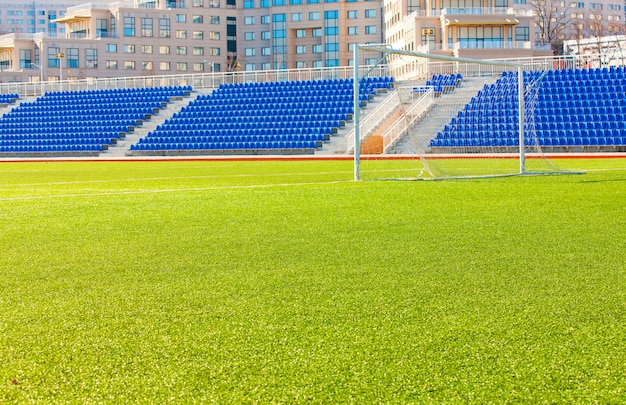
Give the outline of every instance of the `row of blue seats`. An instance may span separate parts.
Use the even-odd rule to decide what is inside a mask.
[[[317,120],[327,119],[338,120],[347,120],[350,113],[345,113],[335,109],[309,109],[293,110],[286,108],[276,108],[272,109],[244,110],[235,111],[227,109],[223,109],[207,111],[182,111],[174,114],[172,119],[177,120],[183,120],[191,118],[201,118],[205,117],[210,118],[227,118],[233,120],[240,118],[248,119],[254,117],[266,117],[273,121],[288,120],[295,119],[300,116],[317,117]]]
[[[324,137],[319,135],[305,134],[292,134],[270,135],[224,135],[202,136],[155,136],[142,138],[138,144],[153,144],[176,143],[199,143],[216,142],[220,143],[225,142],[270,142],[293,141],[325,141]]]
[[[224,113],[224,116],[232,117],[245,116],[286,116],[295,115],[336,114],[344,116],[351,113],[351,109],[347,107],[342,108],[330,106],[322,107],[303,107],[293,108],[290,104],[282,104],[265,105],[261,106],[241,105],[236,110],[233,106],[221,105],[212,106],[204,108],[193,108],[189,107],[180,113],[188,112],[193,113],[198,113],[198,116],[220,116],[220,113]]]
[[[626,128],[599,127],[592,130],[570,129],[546,130],[541,130],[529,128],[525,128],[525,133],[528,136],[536,136],[540,138],[584,137],[621,137],[626,136]],[[517,136],[519,130],[510,128],[494,129],[478,129],[457,129],[438,132],[437,139],[450,139],[461,138],[476,139],[483,138],[512,137]]]
[[[3,104],[10,104],[14,102],[20,98],[19,94],[13,93],[3,93],[5,94],[0,94],[0,103]]]
[[[111,105],[100,101],[87,102],[78,104],[69,103],[61,101],[45,102],[29,104],[23,103],[18,107],[14,108],[11,112],[49,112],[53,110],[56,111],[78,111],[82,110],[97,111],[108,109],[111,109]],[[113,108],[117,109],[125,109],[129,110],[142,109],[148,109],[152,110],[163,106],[163,102],[159,101],[138,101],[135,99],[127,101],[117,100],[119,104]]]
[[[537,140],[529,139],[525,143],[526,146],[538,145],[547,147],[564,146],[626,146],[626,137],[599,136],[597,137],[576,137],[542,138]],[[430,147],[474,147],[478,148],[491,147],[517,147],[519,144],[519,138],[511,137],[506,138],[477,138],[435,139],[430,142]]]
[[[100,89],[83,90],[61,91],[46,92],[45,97],[64,97],[83,96],[87,95],[100,96],[134,94],[138,95],[143,94],[171,94],[182,95],[193,90],[192,86],[188,85],[182,86],[168,86],[148,87],[126,88]]]
[[[286,117],[278,116],[250,116],[228,117],[222,116],[218,117],[210,116],[197,116],[189,115],[184,119],[177,119],[173,118],[165,120],[164,124],[205,125],[220,125],[220,127],[232,126],[237,127],[243,125],[250,127],[256,127],[260,126],[264,127],[281,126],[290,125],[294,123],[306,123],[312,126],[321,125],[330,121],[337,125],[341,124],[335,115],[319,114],[313,114],[311,115],[298,115]]]
[[[247,94],[235,99],[229,96],[219,95],[209,99],[197,99],[190,103],[192,105],[201,106],[205,106],[226,104],[261,103],[265,102],[292,103],[309,103],[320,102],[324,103],[341,102],[353,102],[353,95],[326,95],[319,93],[308,95],[290,95],[282,93],[267,93],[269,94],[256,95],[252,96]]]
[[[79,144],[67,144],[63,145],[35,145],[13,146],[4,146],[0,147],[0,153],[39,153],[62,152],[100,152],[104,149],[102,145],[90,144],[85,145]]]
[[[280,141],[275,142],[226,142],[186,143],[174,143],[152,144],[135,144],[131,146],[131,151],[179,151],[183,150],[190,151],[212,150],[225,151],[266,150],[295,150],[299,149],[304,150],[316,149],[319,145],[314,141]]]
[[[111,143],[111,138],[71,138],[67,139],[34,139],[14,140],[0,139],[0,146],[36,146],[59,145],[75,144],[88,145],[107,145]]]
[[[53,140],[73,142],[78,139],[106,139],[108,144],[115,140],[120,139],[119,134],[102,132],[82,133],[69,133],[60,131],[60,132],[51,133],[35,134],[30,133],[24,134],[1,134],[0,140],[13,141],[38,140]]]
[[[211,131],[212,130],[176,130],[160,129],[150,132],[144,139],[152,137],[169,137],[169,138],[181,136],[262,136],[300,135],[319,135],[323,136],[332,134],[332,128],[328,127],[308,127],[306,128],[282,128],[260,129],[227,129]]]
[[[52,138],[57,131],[53,131],[51,128],[25,127],[18,127],[14,128],[4,128],[0,129],[0,136],[15,134],[29,134],[34,136],[38,134],[49,134]],[[84,133],[93,132],[103,132],[103,128],[100,126],[95,127],[93,126],[79,126],[81,123],[71,123],[75,125],[76,132]],[[110,125],[106,128],[106,132],[113,134],[125,133],[129,131],[129,126],[125,125],[119,125]],[[59,130],[66,130],[72,127],[68,126],[60,127]]]
[[[329,129],[333,127],[337,127],[339,123],[334,124],[327,121],[320,121],[308,122],[300,121],[290,122],[288,121],[272,123],[239,123],[203,124],[195,124],[183,122],[162,123],[158,128],[159,130],[180,131],[187,131],[191,130],[198,131],[213,131],[236,130],[259,130],[276,129],[295,128],[299,129],[306,128],[316,129],[320,128]]]
[[[40,126],[46,123],[64,123],[82,125],[89,121],[96,123],[101,122],[122,122],[135,123],[146,118],[147,113],[113,113],[104,111],[90,114],[87,112],[79,112],[71,114],[66,114],[58,115],[53,112],[39,115],[34,115],[21,114],[6,116],[0,120],[0,127],[3,123],[10,124],[31,124],[36,126]]]

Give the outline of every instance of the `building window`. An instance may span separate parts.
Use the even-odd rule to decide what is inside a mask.
[[[152,37],[153,35],[153,22],[152,18],[142,18],[142,36],[145,37]]]
[[[305,54],[306,52],[306,46],[296,46],[296,54]]]
[[[153,52],[153,46],[151,45],[142,45],[142,53],[145,54],[152,54]]]
[[[170,54],[170,47],[165,45],[161,45],[160,47],[159,45],[159,54],[166,55]]]
[[[124,69],[127,70],[134,70],[135,68],[135,61],[125,61],[124,64]]]
[[[152,70],[153,68],[153,62],[151,61],[145,61],[143,62],[142,63],[142,70],[146,71],[148,70]]]
[[[192,3],[194,7],[204,7],[204,0],[193,0],[193,3]]]
[[[98,66],[97,49],[85,49],[85,67],[88,68],[97,68]]]
[[[336,27],[326,27],[325,30],[325,35],[329,36],[332,35],[338,35],[338,27],[334,26]]]
[[[244,9],[253,8],[254,8],[254,0],[244,0]]]
[[[317,44],[312,46],[312,52],[315,53],[322,53],[322,46],[321,44]]]
[[[299,5],[303,4],[303,0],[290,0],[289,3],[291,5]]]
[[[264,56],[270,56],[271,54],[270,47],[262,47],[261,50],[262,52],[260,53]]]
[[[245,48],[245,56],[254,56],[256,55],[255,50],[255,48]]]
[[[117,53],[117,44],[106,44],[106,48],[105,49],[107,53]]]
[[[261,16],[261,24],[269,24],[270,22],[270,16],[268,15],[266,16]]]
[[[367,9],[369,10],[365,10],[365,17],[368,18],[376,18],[376,9]]]
[[[209,0],[209,7],[212,8],[220,8],[220,0]]]
[[[320,18],[320,13],[318,12],[310,12],[309,15],[309,20],[313,21],[315,20],[319,20]]]
[[[270,38],[270,32],[268,31],[265,31],[261,32],[261,39],[264,40],[269,40]]]
[[[188,67],[187,62],[178,62],[177,65],[177,71],[187,71],[188,69]]]
[[[177,30],[176,33],[176,38],[181,39],[186,39],[187,37],[187,31],[185,30]]]
[[[198,56],[204,55],[204,47],[194,47],[193,50],[193,55]]]
[[[32,54],[31,50],[20,50],[20,68],[31,68],[33,64],[32,59]]]
[[[193,71],[196,72],[203,72],[204,70],[204,63],[194,63],[193,66]]]
[[[176,14],[176,22],[179,23],[186,23],[186,14]]]
[[[299,13],[292,13],[291,16],[291,20],[295,22],[296,21],[302,21],[302,14],[298,12]]]
[[[516,41],[525,42],[529,41],[529,27],[515,27],[515,39]]]
[[[106,69],[112,69],[116,70],[118,67],[118,62],[113,60],[107,60],[106,63]]]
[[[203,23],[203,16],[201,15],[194,15],[193,18],[193,23]]]
[[[315,37],[320,37],[322,36],[322,32],[321,28],[317,28],[312,30],[312,36]]]
[[[135,53],[135,45],[133,44],[125,44],[124,47],[124,53]]]
[[[301,69],[307,68],[306,67],[306,62],[302,61],[297,61],[296,64],[296,68]]]
[[[193,39],[204,39],[203,31],[194,31],[193,35]]]
[[[210,55],[213,56],[219,56],[221,53],[221,51],[219,47],[211,47],[210,50]]]
[[[246,32],[244,35],[244,37],[246,41],[255,40],[255,33],[253,32]]]
[[[247,25],[254,25],[254,22],[255,20],[253,16],[249,16],[244,18],[244,24]]]
[[[306,36],[306,30],[300,29],[298,30],[296,30],[296,38],[305,38]]]
[[[187,55],[187,47],[185,46],[177,46],[176,50],[176,54],[179,55]]]
[[[209,24],[220,24],[220,17],[218,16],[210,16],[209,19]]]
[[[160,62],[159,67],[160,70],[163,71],[170,71],[170,62]]]
[[[219,40],[220,38],[220,32],[216,31],[213,31],[209,32],[209,39],[212,40]]]
[[[124,36],[129,37],[135,36],[135,18],[133,17],[124,17]]]
[[[263,70],[270,70],[271,68],[271,64],[269,63],[262,63],[261,68]]]
[[[366,26],[365,29],[365,33],[368,34],[376,34],[377,32],[377,27],[375,26]]]
[[[354,19],[358,18],[358,11],[356,10],[349,10],[347,16],[348,19]]]
[[[349,26],[348,29],[348,35],[358,35],[358,27],[356,26]]]
[[[107,19],[96,19],[96,37],[100,38],[107,37],[108,37],[108,34]]]
[[[78,68],[79,66],[79,49],[77,48],[68,48],[66,53],[67,63],[67,67],[70,68]]]
[[[170,19],[168,18],[160,18],[159,21],[159,34],[160,38],[170,38]]]

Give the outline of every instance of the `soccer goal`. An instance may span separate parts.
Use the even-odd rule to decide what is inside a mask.
[[[385,96],[383,101],[364,104],[359,98],[359,86],[355,86],[354,109],[354,143],[347,148],[354,153],[354,180],[433,179],[503,176],[562,172],[542,151],[535,126],[537,97],[545,69],[525,70],[522,64],[507,62],[460,58],[394,49],[387,45],[357,45],[354,51],[354,83],[363,83],[378,64],[385,63],[389,66],[390,74],[396,77],[393,88]],[[369,65],[369,69],[358,67],[361,63]]]

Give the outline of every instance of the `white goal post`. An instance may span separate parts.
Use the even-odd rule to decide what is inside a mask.
[[[511,70],[515,69],[517,72],[517,101],[519,106],[517,120],[517,130],[519,134],[519,148],[517,153],[519,160],[519,174],[525,174],[526,170],[524,114],[524,88],[523,65],[519,63],[461,58],[395,49],[387,44],[369,44],[365,45],[355,45],[353,50],[354,56],[354,71],[353,75],[354,85],[354,180],[361,180],[361,157],[360,144],[361,140],[360,125],[361,121],[359,92],[360,90],[360,81],[372,70],[390,55],[407,56],[413,58],[423,58],[429,60],[444,61],[456,63],[467,63],[483,65],[499,66]],[[370,66],[360,78],[359,70],[364,68],[359,66],[359,51],[374,52],[382,54],[376,65]]]

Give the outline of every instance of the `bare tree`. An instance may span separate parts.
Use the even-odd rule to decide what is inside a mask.
[[[241,64],[237,56],[228,56],[226,60],[226,70],[227,72],[231,72],[240,71],[241,69]]]
[[[566,30],[571,21],[571,17],[568,13],[568,8],[564,6],[567,4],[556,0],[532,0],[531,5],[536,17],[536,23],[539,30],[540,39],[542,44],[550,44],[555,55],[561,54],[563,49],[563,39]]]
[[[590,39],[592,40],[592,44],[591,51],[600,56],[600,65],[605,66],[609,65],[611,61],[618,57],[623,59],[623,47],[621,34],[624,32],[624,24],[618,20],[604,20],[601,15],[594,15],[589,21],[587,27]]]

